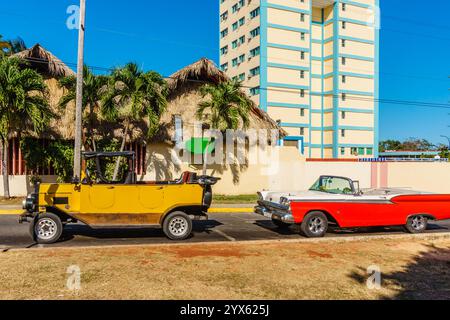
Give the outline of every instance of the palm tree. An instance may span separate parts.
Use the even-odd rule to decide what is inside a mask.
[[[222,131],[229,129],[237,130],[241,125],[244,129],[248,128],[250,120],[249,120],[252,103],[250,99],[242,92],[240,82],[236,81],[229,81],[216,84],[207,84],[199,89],[204,99],[208,95],[209,100],[200,102],[196,114],[197,118],[205,123],[209,124],[210,128]],[[207,155],[205,151],[203,166],[203,175],[206,175],[206,159]]]
[[[8,42],[9,44],[8,55],[13,55],[13,54],[21,52],[27,49],[27,47],[23,39],[19,37],[11,41],[10,39]]]
[[[21,69],[20,66],[23,62],[16,58],[4,58],[0,60],[0,145],[2,152],[2,171],[4,187],[4,197],[10,198],[9,185],[8,158],[8,138],[15,133],[19,134],[27,130],[34,133],[42,132],[45,127],[52,116],[52,113],[46,98],[47,88],[42,77],[36,71],[29,69]]]
[[[149,125],[146,138],[150,139],[157,133],[161,116],[165,110],[167,105],[167,96],[168,92],[166,83],[160,74],[152,71],[145,73],[139,69],[137,65],[133,63],[129,63],[125,67],[116,69],[112,72],[107,91],[102,100],[101,114],[109,121],[121,121],[123,128],[122,140],[120,150],[124,150],[132,121],[139,121],[143,118],[147,118]],[[116,180],[118,174],[120,163],[120,157],[116,163],[113,180]]]
[[[91,146],[92,150],[96,151],[96,145],[94,131],[94,125],[96,118],[96,114],[100,109],[100,102],[102,98],[102,90],[108,82],[108,76],[94,75],[87,66],[84,66],[83,102],[83,109],[88,111],[87,121],[88,125],[88,132],[91,142]],[[76,76],[70,75],[72,76],[67,76],[60,79],[59,84],[63,88],[67,89],[67,93],[60,98],[59,105],[61,108],[65,108],[71,102],[75,102],[76,98]],[[85,146],[87,143],[85,140],[84,142]]]
[[[4,40],[3,39],[2,35],[0,35],[0,56],[5,53],[5,51],[10,49],[10,43],[8,41]]]

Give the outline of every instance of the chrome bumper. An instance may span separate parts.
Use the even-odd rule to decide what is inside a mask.
[[[288,224],[294,224],[295,222],[294,218],[291,212],[288,207],[275,203],[267,201],[258,201],[258,206],[255,207],[254,210],[255,213],[269,218],[281,221]]]

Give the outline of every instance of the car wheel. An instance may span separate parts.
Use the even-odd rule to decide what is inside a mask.
[[[424,232],[427,228],[428,220],[425,216],[421,215],[416,215],[408,218],[405,228],[407,232],[415,234]]]
[[[282,229],[288,229],[290,225],[290,224],[285,223],[279,220],[273,219],[272,218],[272,222],[277,228]]]
[[[32,236],[35,241],[40,244],[49,244],[57,242],[61,236],[63,231],[63,227],[62,223],[60,219],[57,215],[50,213],[46,213],[38,216],[31,224],[30,229],[30,233],[32,233]]]
[[[300,227],[302,234],[309,238],[316,238],[325,236],[328,228],[328,222],[327,218],[325,214],[321,212],[315,211],[316,212],[311,212],[305,216],[302,223]]]
[[[188,215],[181,211],[177,211],[170,214],[164,219],[163,226],[163,231],[168,238],[172,240],[184,240],[188,238],[191,234],[192,230],[192,221]]]

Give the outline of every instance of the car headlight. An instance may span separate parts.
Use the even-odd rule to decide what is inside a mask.
[[[289,199],[285,197],[281,197],[280,200],[280,204],[287,207],[290,207],[290,201]]]

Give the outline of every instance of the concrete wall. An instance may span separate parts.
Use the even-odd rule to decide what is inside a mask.
[[[307,161],[299,155],[296,147],[283,147],[280,153],[280,162],[268,165],[236,166],[208,166],[208,173],[222,178],[214,188],[215,194],[251,194],[261,190],[274,190],[283,191],[308,189],[311,184],[321,175],[334,175],[345,176],[355,180],[359,180],[361,188],[394,187],[440,193],[450,193],[450,163],[440,162],[413,162],[409,163],[397,162],[378,163],[325,161],[315,162]],[[160,180],[177,178],[185,170],[201,172],[201,165],[190,165],[186,163],[175,165],[170,162],[170,151],[159,145],[150,152],[151,163],[148,168],[148,175],[139,178],[146,180]],[[26,176],[15,176],[10,178],[11,196],[25,196],[31,189]],[[47,182],[55,181],[57,177],[47,176],[42,179]],[[3,185],[0,183],[0,194],[3,194]]]

